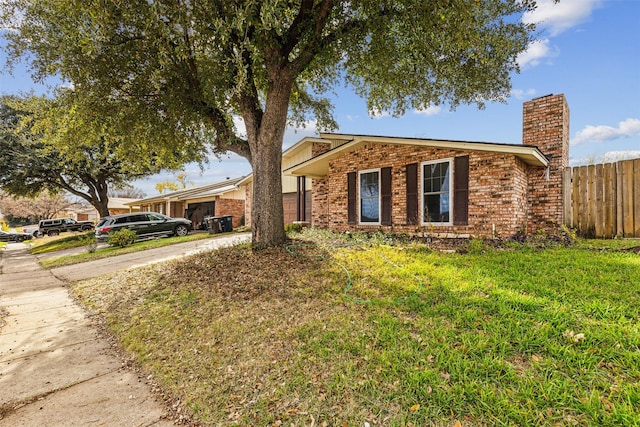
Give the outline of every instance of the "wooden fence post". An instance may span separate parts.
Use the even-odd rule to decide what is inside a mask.
[[[570,228],[574,227],[573,223],[572,188],[572,167],[565,167],[563,174],[563,221],[566,226]]]

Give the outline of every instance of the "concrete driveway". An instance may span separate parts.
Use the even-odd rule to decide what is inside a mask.
[[[53,275],[63,281],[72,282],[95,277],[112,272],[134,268],[146,265],[213,250],[217,248],[243,243],[250,242],[251,233],[236,233],[238,234],[222,235],[212,238],[176,244],[154,249],[147,250],[84,263],[51,269]]]
[[[202,252],[250,240],[250,233],[244,233],[201,240],[50,270],[41,269],[36,257],[28,253],[26,245],[17,243],[6,245],[0,254],[0,426],[174,426],[167,413],[164,403],[156,401],[146,378],[130,370],[70,295],[65,283],[89,278],[112,272]]]

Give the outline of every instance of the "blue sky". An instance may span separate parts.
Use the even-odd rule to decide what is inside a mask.
[[[622,157],[640,157],[640,0],[561,0],[559,4],[553,4],[552,0],[538,0],[538,11],[524,19],[539,23],[539,41],[520,57],[521,72],[512,76],[512,93],[506,103],[489,103],[483,111],[473,106],[460,106],[453,112],[445,108],[431,108],[425,111],[410,111],[398,119],[385,115],[371,116],[367,111],[365,102],[345,87],[337,87],[334,113],[341,133],[347,133],[511,143],[522,143],[522,103],[535,97],[562,93],[566,96],[571,113],[570,134],[570,163],[578,164],[617,160]],[[251,172],[249,164],[235,154],[218,159],[213,159],[202,173],[196,165],[187,165],[187,180],[196,185],[237,177]],[[0,75],[0,94],[17,93],[32,90],[42,92],[44,88],[34,85],[24,68],[16,68],[12,76],[5,73]],[[314,123],[310,121],[305,129],[288,129],[283,148],[289,147],[303,137],[317,135]],[[155,183],[166,180],[175,181],[175,174],[164,174],[133,183],[150,196],[156,194]],[[4,53],[0,50],[0,63],[4,64]]]

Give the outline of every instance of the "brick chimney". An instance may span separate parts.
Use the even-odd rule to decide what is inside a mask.
[[[547,169],[530,167],[528,173],[528,185],[529,189],[528,204],[529,209],[527,231],[528,235],[542,229],[548,232],[556,232],[563,223],[563,171],[568,166],[569,150],[569,109],[563,93],[558,95],[549,95],[534,99],[523,104],[523,144],[537,146],[540,150],[549,160],[549,165]]]

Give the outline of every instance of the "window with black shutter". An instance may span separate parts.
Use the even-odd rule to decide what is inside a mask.
[[[453,198],[452,188],[453,184],[452,177],[452,159],[440,159],[426,161],[421,164],[422,200],[422,213],[421,220],[424,225],[452,225],[452,214],[451,209],[454,208],[451,203]]]

